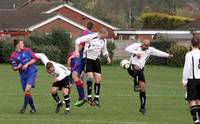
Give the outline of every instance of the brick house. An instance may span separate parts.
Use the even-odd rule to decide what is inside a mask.
[[[32,31],[37,31],[48,32],[52,30],[54,28],[63,28],[67,30],[71,33],[73,37],[78,37],[82,31],[86,28],[87,23],[90,22],[94,24],[94,28],[93,30],[94,32],[98,31],[102,27],[107,29],[109,31],[109,35],[110,39],[115,37],[114,30],[117,30],[117,28],[80,10],[76,8],[72,5],[70,3],[66,3],[67,0],[19,0],[17,1],[21,1],[21,5],[17,5],[17,7],[15,3],[7,3],[6,0],[3,0],[0,6],[0,36],[10,35],[11,37],[14,36],[25,36],[29,35]],[[4,4],[4,7],[1,5]]]

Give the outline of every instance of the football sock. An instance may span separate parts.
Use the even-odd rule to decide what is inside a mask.
[[[199,120],[200,118],[200,105],[197,105],[197,109]]]
[[[66,111],[67,109],[69,112],[70,106],[70,100],[69,95],[65,95],[64,98],[65,103],[66,107]]]
[[[61,101],[59,97],[58,93],[54,94],[52,92],[52,96],[57,103],[60,103]]]
[[[29,104],[32,110],[36,110],[35,107],[31,93],[29,99]]]
[[[193,106],[191,107],[190,108],[191,115],[192,117],[194,122],[197,121],[198,117],[198,110],[197,106]]]
[[[98,100],[99,99],[100,91],[100,83],[95,83],[94,87],[95,93],[95,99],[93,100]]]
[[[82,84],[81,80],[79,80],[75,82],[77,89],[80,101],[81,100],[83,100],[85,96],[84,91],[83,82]]]
[[[88,80],[87,83],[87,90],[88,96],[88,100],[92,98],[92,81]]]
[[[28,104],[29,104],[30,94],[31,93],[25,93],[24,98],[24,104],[23,108],[26,109]]]
[[[140,92],[139,95],[141,104],[141,108],[145,109],[146,101],[146,93],[144,92]]]

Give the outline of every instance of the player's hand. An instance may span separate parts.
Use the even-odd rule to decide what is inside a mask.
[[[79,51],[76,51],[72,54],[76,57],[79,57],[80,55]]]
[[[28,63],[22,66],[22,70],[26,70],[28,67],[29,66]]]
[[[59,79],[55,78],[53,79],[53,83],[55,83],[59,81],[57,80]]]
[[[169,54],[169,58],[173,58],[175,56],[173,54]]]
[[[109,56],[107,59],[107,64],[111,64],[111,58]]]
[[[140,67],[136,65],[134,67],[135,70],[140,70]]]
[[[187,85],[184,85],[183,83],[183,89],[186,90],[187,90]]]
[[[21,69],[23,65],[21,64],[20,64],[16,67],[19,69]]]
[[[137,58],[140,59],[141,58],[141,54],[136,54]]]

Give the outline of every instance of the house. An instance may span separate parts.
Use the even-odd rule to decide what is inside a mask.
[[[24,0],[20,0],[23,1],[21,5],[19,5],[16,7],[9,6],[5,9],[6,8],[0,8],[0,36],[10,35],[11,37],[14,36],[25,36],[29,35],[32,31],[40,31],[48,33],[49,32],[54,28],[63,28],[67,30],[71,33],[73,37],[77,37],[80,36],[81,32],[86,29],[86,26],[88,22],[93,23],[94,27],[93,32],[97,31],[101,28],[105,28],[108,30],[110,39],[115,37],[114,30],[115,30],[119,29],[101,20],[82,11],[76,8],[68,3],[66,3],[66,0],[30,0],[26,1]],[[7,0],[3,0],[5,3],[3,4],[7,4],[6,3],[5,1]]]

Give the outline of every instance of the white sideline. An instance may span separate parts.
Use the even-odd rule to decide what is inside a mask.
[[[64,120],[52,119],[48,120],[50,119],[11,119],[7,120],[9,119],[4,119],[0,118],[0,121],[3,121],[1,120],[6,121],[4,120],[9,121],[23,121],[21,120],[26,121],[50,121],[51,120],[53,122],[91,122],[98,123],[113,124],[148,124],[144,122],[127,122],[129,121],[125,122],[113,121],[106,120],[108,121],[104,120],[106,121],[101,120],[103,121],[99,120],[69,120],[71,119],[67,120],[68,119]],[[162,124],[164,124],[163,122]]]

